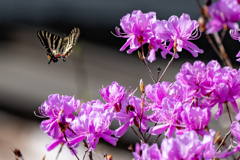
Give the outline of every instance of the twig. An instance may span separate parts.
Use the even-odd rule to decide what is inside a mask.
[[[227,64],[223,56],[219,50],[217,48],[211,38],[210,35],[209,35],[205,33],[205,35],[209,43],[212,47],[215,52],[223,63],[223,65],[227,66]]]
[[[151,135],[150,133],[148,137],[146,140],[146,142],[150,139]],[[158,124],[156,123],[153,125],[156,126]]]
[[[143,57],[143,53],[142,55],[138,50],[138,55],[139,57],[142,61],[146,67],[149,73],[151,78],[152,78],[153,82],[156,83],[156,80],[155,80],[153,75],[148,65],[144,56]]]
[[[224,59],[225,59],[226,62],[229,67],[233,68],[233,67],[227,53],[226,52],[224,47],[219,36],[217,32],[216,32],[214,33],[213,34],[213,35],[215,39],[219,49],[220,49],[221,54],[222,54]]]
[[[225,36],[227,29],[226,27],[223,27],[223,29],[221,33],[221,41],[222,43]]]
[[[157,72],[157,79],[159,79],[159,75],[161,71],[160,65],[159,67],[158,65]]]
[[[199,1],[200,0],[196,0],[198,6],[201,11],[202,12],[203,12],[203,9]],[[202,13],[202,14],[203,14],[204,13]]]
[[[238,160],[240,160],[240,153],[239,151],[239,155],[237,159]]]
[[[93,158],[92,158],[92,151],[89,151],[89,158],[90,160],[93,160]],[[90,146],[88,146],[87,142],[85,140],[83,140],[85,147],[90,148]],[[89,149],[87,150],[88,151]],[[84,155],[85,156],[85,155]],[[85,157],[84,157],[85,158]]]
[[[228,66],[232,68],[233,68],[230,60],[228,57],[228,55],[225,50],[224,45],[223,47],[222,41],[219,36],[217,32],[213,33],[214,38],[217,44],[220,51],[220,54],[217,48],[216,50],[216,48],[213,42],[209,39],[211,39],[206,33],[206,36],[209,42],[213,48],[214,50],[222,61],[225,66],[227,65]],[[201,13],[203,16],[206,22],[207,21],[210,19],[204,14],[204,11],[200,4],[199,0],[196,0],[197,3],[200,9]]]
[[[89,150],[89,147],[85,152],[84,157],[83,155],[83,160],[85,159],[86,154]]]
[[[131,125],[131,127],[135,134],[138,138],[140,141],[141,139],[133,127]]]
[[[142,102],[141,111],[141,115],[139,119],[139,124],[140,122],[139,127],[139,129],[138,129],[141,136],[142,136],[144,143],[146,143],[145,140],[144,135],[142,133],[141,128],[141,124],[143,115],[144,101],[144,92],[142,92]]]
[[[73,148],[69,147],[68,147],[74,154],[77,159],[80,160],[76,153],[74,152]],[[61,132],[64,134],[64,137],[66,141],[67,144],[68,140],[67,140],[65,132]]]
[[[153,143],[156,143],[158,139],[159,139],[162,134],[158,135],[158,136],[154,141]]]
[[[216,151],[218,151],[224,143],[226,139],[227,139],[230,134],[231,136],[231,129],[224,137],[217,149]]]
[[[174,40],[174,50],[173,48],[174,52],[174,53],[171,59],[166,67],[163,72],[161,76],[158,81],[159,83],[161,81],[167,70],[174,59],[177,52],[176,48],[177,46],[176,40]]]
[[[232,124],[232,120],[231,116],[228,105],[229,104],[225,103],[228,113],[231,124]]]
[[[80,160],[77,155],[74,151],[72,147],[68,147],[74,154],[77,159]]]
[[[56,160],[58,159],[58,157],[62,150],[64,144],[61,144],[61,146],[56,157]]]

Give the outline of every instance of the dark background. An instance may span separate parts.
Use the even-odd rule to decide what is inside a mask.
[[[129,56],[125,51],[121,52],[119,50],[127,39],[117,38],[111,34],[119,24],[121,18],[134,10],[140,10],[144,13],[152,11],[156,11],[158,20],[167,19],[172,15],[181,16],[182,12],[190,15],[192,20],[197,20],[201,14],[195,0],[153,0],[149,1],[137,0],[123,0],[119,1],[107,0],[90,0],[86,1],[64,0],[53,1],[47,0],[35,1],[19,0],[2,0],[0,3],[0,66],[0,111],[10,116],[14,115],[27,121],[35,121],[38,123],[42,120],[33,115],[33,111],[37,111],[38,107],[46,100],[49,94],[58,93],[62,95],[73,95],[83,103],[89,101],[96,99],[102,99],[99,93],[99,87],[110,85],[112,81],[116,81],[121,85],[127,88],[131,86],[134,88],[138,87],[140,78],[147,84],[152,83],[145,67],[139,59],[135,51]],[[42,46],[36,34],[38,30],[44,30],[61,36],[68,35],[73,27],[79,27],[82,32],[78,41],[66,63],[59,61],[58,63],[47,65],[48,61],[46,57],[46,51]],[[165,81],[173,82],[176,74],[184,62],[189,61],[201,60],[207,62],[213,59],[219,60],[203,34],[200,39],[193,42],[200,48],[204,49],[204,53],[195,58],[189,53],[185,51],[179,54],[180,58],[174,61],[168,72],[164,78]],[[223,44],[235,68],[239,65],[235,60],[235,56],[240,48],[238,41],[232,40],[227,31]],[[157,60],[149,64],[155,76],[157,67],[160,66],[163,70],[170,58],[168,55],[165,61],[157,51]],[[119,142],[119,146],[125,148],[128,144],[136,141],[136,138],[132,138],[133,134],[128,132]],[[113,128],[118,126],[115,121]],[[7,119],[3,119],[3,124],[7,121]]]

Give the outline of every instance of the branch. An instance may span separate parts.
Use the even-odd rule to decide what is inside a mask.
[[[229,131],[224,137],[217,149],[216,152],[219,151],[219,150],[224,143],[226,139],[227,139],[230,134],[231,136],[231,131]]]

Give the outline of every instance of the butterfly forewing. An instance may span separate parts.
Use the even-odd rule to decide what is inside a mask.
[[[41,30],[37,32],[38,38],[39,36],[40,41],[45,48],[47,48],[47,53],[46,53],[49,59],[49,64],[51,61],[56,62],[58,61],[58,58],[60,58],[62,53],[60,49],[62,44],[63,38],[59,36],[55,35],[45,31],[44,31]]]
[[[44,31],[41,30],[37,32],[37,34],[42,44],[47,50],[47,55],[49,59],[49,63],[52,62],[57,62],[58,60],[58,58],[62,57],[63,61],[65,61],[65,58],[69,56],[69,55],[72,51],[72,48],[75,44],[80,34],[80,32],[79,28],[73,28],[69,36],[64,38],[61,37],[48,32]]]

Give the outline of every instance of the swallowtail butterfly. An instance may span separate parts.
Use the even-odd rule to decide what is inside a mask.
[[[64,38],[53,34],[45,31],[39,30],[37,33],[38,36],[43,46],[47,49],[47,53],[46,53],[49,60],[48,64],[50,64],[51,62],[55,62],[54,63],[58,61],[58,58],[62,58],[64,62],[66,61],[66,57],[68,57],[72,51],[72,49],[76,42],[80,34],[80,29],[78,28],[73,28],[69,36],[65,37]]]

